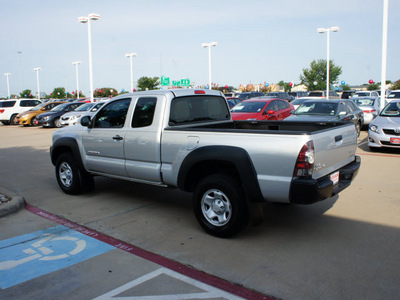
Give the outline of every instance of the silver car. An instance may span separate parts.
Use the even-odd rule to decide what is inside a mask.
[[[380,97],[354,97],[356,98],[351,98],[351,99],[359,108],[363,110],[364,121],[364,125],[369,125],[378,114],[379,114],[380,110]]]
[[[383,147],[387,147],[400,149],[400,100],[394,100],[387,104],[384,108],[380,114],[375,118],[369,126],[368,135],[368,145],[371,149],[375,149]]]
[[[64,114],[61,118],[60,122],[61,126],[69,126],[76,125],[80,123],[80,119],[84,116],[91,116],[97,112],[98,110],[105,102],[91,102],[82,105],[75,110],[71,112]]]

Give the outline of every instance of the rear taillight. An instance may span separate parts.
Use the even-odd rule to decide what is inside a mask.
[[[203,90],[195,90],[194,93],[197,94],[205,94],[205,91]]]
[[[5,110],[4,109],[0,109],[0,113],[3,113]]]
[[[313,141],[308,141],[302,148],[297,158],[297,159],[294,171],[294,177],[298,177],[311,176],[313,172],[314,165],[315,159],[314,145]]]
[[[364,113],[372,113],[376,112],[376,110],[363,110]]]

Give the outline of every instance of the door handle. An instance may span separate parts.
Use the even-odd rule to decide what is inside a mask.
[[[343,139],[342,135],[339,135],[335,137],[335,142],[338,142],[342,140]]]
[[[117,135],[112,138],[115,140],[123,140],[123,137],[122,137],[118,135]]]

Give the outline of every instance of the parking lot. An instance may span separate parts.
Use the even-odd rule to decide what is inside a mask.
[[[398,150],[369,151],[366,143],[367,133],[362,131],[357,152],[362,157],[362,168],[352,185],[338,196],[310,206],[299,206],[268,204],[264,206],[265,220],[260,226],[248,228],[233,239],[219,239],[206,234],[197,223],[192,212],[191,195],[174,189],[167,189],[99,177],[95,178],[96,188],[93,193],[79,196],[68,196],[58,188],[49,154],[53,129],[0,125],[0,186],[22,195],[30,205],[88,228],[203,272],[274,298],[285,299],[397,299],[400,292],[400,258],[398,254],[400,247],[400,188],[399,184],[400,154]],[[137,260],[134,256],[112,250],[101,254],[102,259],[91,259],[67,271],[58,271],[57,276],[60,281],[48,283],[36,280],[34,285],[25,282],[23,294],[15,294],[18,290],[0,289],[0,296],[24,298],[52,298],[48,294],[40,295],[37,290],[53,285],[52,289],[61,298],[77,299],[98,297],[132,280],[131,276]],[[0,241],[52,227],[49,222],[26,210],[0,219]],[[96,291],[104,277],[98,275],[103,265],[119,275],[105,286]],[[153,266],[139,270],[140,275],[149,274],[158,269]],[[230,298],[221,294],[213,294],[215,298]],[[71,281],[72,274],[78,277]]]

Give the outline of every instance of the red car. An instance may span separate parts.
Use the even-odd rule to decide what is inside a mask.
[[[291,115],[291,111],[295,110],[294,106],[288,102],[288,101],[276,98],[254,98],[242,101],[231,109],[232,120],[248,120],[252,121],[257,120],[283,120]]]

